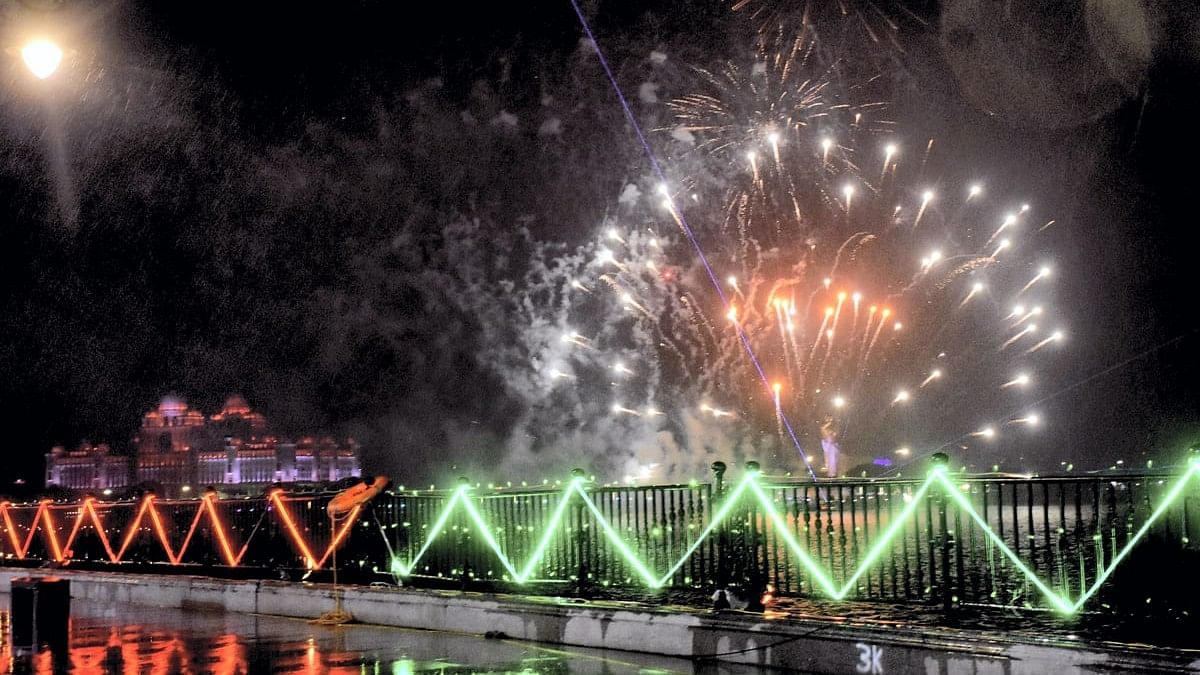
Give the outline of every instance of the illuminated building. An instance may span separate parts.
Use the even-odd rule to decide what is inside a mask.
[[[175,396],[165,396],[157,407],[144,415],[139,433],[133,438],[134,461],[112,452],[107,446],[85,446],[69,452],[57,447],[47,455],[46,484],[77,490],[115,488],[136,485],[153,486],[163,497],[186,496],[207,486],[223,486],[225,492],[258,492],[272,483],[331,482],[361,475],[358,446],[351,438],[340,442],[330,437],[304,436],[296,444],[272,434],[264,416],[252,410],[244,398],[236,394],[229,397],[220,411],[207,417]]]
[[[130,483],[130,470],[128,458],[113,452],[107,444],[92,445],[85,442],[75,449],[69,451],[61,446],[54,447],[46,456],[46,483],[74,490],[93,490],[116,489],[127,487]]]

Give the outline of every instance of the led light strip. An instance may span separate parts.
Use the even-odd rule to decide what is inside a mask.
[[[1052,608],[1063,614],[1077,613],[1099,590],[1123,560],[1184,493],[1190,481],[1200,473],[1200,458],[1193,458],[1185,472],[1171,485],[1156,508],[1108,564],[1100,569],[1096,579],[1075,597],[1054,590],[995,532],[942,466],[935,467],[858,563],[850,577],[839,586],[830,572],[819,564],[798,540],[753,471],[733,488],[683,555],[661,576],[652,571],[605,516],[585,488],[585,480],[576,476],[567,484],[535,548],[521,569],[506,555],[491,526],[477,508],[466,485],[458,487],[446,501],[418,552],[406,563],[394,556],[390,569],[399,576],[411,576],[436,539],[443,534],[454,513],[461,509],[503,566],[508,579],[520,585],[534,580],[535,571],[544,559],[572,501],[579,498],[607,540],[648,588],[663,588],[744,499],[753,497],[776,534],[825,595],[839,601],[851,595],[861,577],[871,569],[915,516],[928,491],[936,487],[981,530],[984,537],[1045,597]],[[178,553],[171,548],[167,528],[151,494],[143,498],[118,550],[115,554],[92,497],[77,505],[55,507],[48,501],[39,502],[23,542],[12,517],[12,503],[0,502],[0,521],[5,526],[13,554],[24,560],[40,527],[55,562],[73,558],[72,546],[80,535],[85,518],[89,518],[111,562],[121,562],[148,514],[155,534],[171,565],[180,565],[203,516],[207,516],[226,565],[238,566],[249,545],[248,540],[235,555],[227,530],[216,511],[216,495],[209,494],[197,503],[197,510]],[[362,512],[357,506],[334,532],[320,559],[316,558],[290,511],[282,491],[272,492],[268,498],[294,545],[310,569],[320,569],[349,534]],[[67,540],[60,545],[52,510],[78,509]]]
[[[239,566],[249,546],[249,540],[235,553],[228,529],[221,519],[216,508],[217,495],[210,493],[194,503],[197,508],[178,551],[172,547],[167,525],[157,508],[155,496],[149,493],[139,503],[135,516],[125,529],[119,550],[114,552],[111,541],[107,536],[94,498],[89,497],[79,504],[55,506],[48,499],[39,503],[23,541],[11,513],[19,508],[8,502],[0,502],[0,521],[6,529],[13,556],[25,560],[39,528],[48,545],[51,558],[57,562],[74,559],[72,545],[80,536],[85,519],[89,519],[111,563],[121,563],[139,533],[144,519],[149,516],[150,527],[172,566],[180,565],[203,518],[207,516],[217,548],[225,564],[232,567]],[[361,513],[361,506],[356,506],[336,531],[319,559],[314,557],[311,547],[300,531],[285,502],[290,501],[277,490],[268,497],[298,552],[303,556],[308,569],[321,569],[337,547],[342,544]],[[78,509],[66,541],[60,545],[53,511]],[[101,508],[112,508],[102,503]]]
[[[492,533],[493,529],[481,515],[471,499],[468,486],[460,486],[445,504],[417,553],[408,563],[394,557],[391,566],[393,573],[402,577],[411,576],[433,543],[444,531],[454,512],[461,508],[480,533],[488,548],[493,551],[513,582],[523,584],[533,580],[534,571],[543,559],[571,501],[579,497],[613,547],[648,588],[663,588],[701,545],[730,514],[734,507],[748,495],[753,497],[787,548],[809,574],[822,593],[835,600],[842,600],[851,595],[860,579],[874,566],[914,517],[930,490],[937,488],[978,526],[986,538],[1042,594],[1053,609],[1062,614],[1075,614],[1095,595],[1117,567],[1157,522],[1183,494],[1188,484],[1200,471],[1200,459],[1193,459],[1186,472],[1174,482],[1157,507],[1096,578],[1076,599],[1056,591],[1022,560],[991,527],[941,466],[935,467],[862,558],[849,578],[839,586],[830,572],[819,564],[799,542],[765,490],[756,473],[751,473],[728,494],[708,524],[681,557],[661,576],[656,575],[620,535],[585,490],[581,478],[574,478],[564,490],[539,542],[523,568],[519,571]]]

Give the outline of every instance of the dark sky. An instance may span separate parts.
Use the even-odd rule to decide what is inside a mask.
[[[40,19],[12,3],[8,15],[66,25],[79,45],[51,86],[39,91],[6,51],[0,119],[0,276],[7,295],[0,304],[0,403],[15,474],[34,478],[49,445],[87,438],[125,444],[142,411],[173,390],[210,412],[226,394],[239,390],[285,429],[321,428],[358,434],[367,444],[368,467],[396,472],[420,443],[394,441],[421,431],[428,409],[450,411],[499,435],[511,410],[483,395],[498,388],[460,346],[443,347],[422,330],[436,311],[401,282],[390,309],[404,327],[392,335],[364,330],[346,317],[372,314],[345,308],[365,285],[397,283],[354,272],[369,250],[341,217],[378,218],[358,211],[374,199],[345,166],[394,162],[408,172],[395,192],[431,193],[441,178],[415,154],[386,157],[386,148],[327,139],[381,134],[381,111],[431,77],[441,77],[449,108],[480,106],[479,81],[510,109],[537,105],[549,77],[565,70],[581,34],[568,0],[524,3],[255,3],[120,3],[72,3]],[[901,18],[894,116],[909,128],[942,139],[965,159],[986,157],[996,180],[1060,219],[1054,238],[1064,273],[1060,301],[1071,319],[1072,356],[1055,367],[1043,409],[1057,423],[1029,451],[1046,466],[1063,456],[1085,466],[1101,466],[1119,457],[1170,457],[1197,437],[1198,382],[1194,266],[1196,245],[1194,160],[1200,157],[1196,79],[1200,45],[1195,16],[1158,16],[1151,61],[1127,90],[1087,89],[1071,69],[1070,40],[1055,40],[1054,28],[1075,25],[1050,3],[1017,3],[1042,30],[1015,31],[1011,49],[957,31],[951,53],[943,40],[960,2],[878,4]],[[672,57],[687,62],[724,38],[728,7],[718,2],[584,3],[618,65],[625,45],[671,45]],[[575,207],[601,215],[617,189],[600,181],[572,196]],[[537,185],[490,195],[511,205],[510,216],[538,204]],[[432,264],[418,240],[410,273]],[[483,160],[461,180],[489,184]],[[635,165],[638,151],[631,136],[619,160]],[[594,100],[616,104],[598,82]],[[521,165],[500,150],[495,166]]]

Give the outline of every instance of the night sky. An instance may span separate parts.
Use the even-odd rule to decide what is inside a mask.
[[[171,391],[210,414],[231,392],[240,392],[284,432],[319,430],[353,435],[364,444],[366,471],[443,478],[444,466],[495,467],[522,401],[505,394],[502,374],[477,357],[487,317],[466,312],[440,293],[463,274],[446,267],[447,226],[460,217],[477,217],[506,232],[521,223],[537,237],[575,245],[613,208],[623,182],[647,168],[604,80],[579,66],[580,28],[569,3],[257,3],[144,3],[67,2],[50,11],[4,4],[6,46],[19,44],[22,27],[46,21],[73,41],[62,70],[44,83],[31,79],[12,48],[0,55],[0,404],[13,476],[39,480],[43,452],[84,438],[126,447],[142,413]],[[1079,11],[1056,2],[1010,2],[1027,26],[1012,32],[950,28],[970,3],[874,3],[902,28],[887,56],[892,117],[915,138],[937,137],[954,167],[986,167],[987,182],[1028,198],[1054,218],[1054,264],[1062,271],[1057,304],[1070,324],[1070,349],[1042,378],[1040,407],[1050,422],[1039,438],[1016,449],[1032,468],[1051,469],[1063,460],[1098,469],[1116,460],[1172,459],[1200,437],[1195,293],[1197,128],[1200,21],[1181,10],[1154,17],[1145,68],[1130,66],[1126,86],[1088,87],[1074,66],[1100,63],[1060,31],[1078,29]],[[750,20],[715,2],[584,3],[625,87],[635,92],[646,53],[661,49],[680,70],[734,54],[732,28]],[[455,131],[464,118],[488,120],[507,110],[525,121],[546,103],[553,94],[582,130],[547,143],[528,125],[494,143]]]

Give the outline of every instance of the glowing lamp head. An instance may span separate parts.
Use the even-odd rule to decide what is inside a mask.
[[[840,409],[846,406],[846,401],[844,397],[840,396],[835,396],[832,400],[833,408]]]
[[[599,262],[604,263],[614,262],[614,256],[611,250],[606,248],[602,248],[597,251],[596,257]]]
[[[63,52],[55,43],[44,39],[34,39],[21,48],[21,55],[25,64],[32,74],[39,79],[45,79],[51,76],[57,69],[61,63],[63,56]]]
[[[664,196],[669,196],[669,189],[665,183],[660,183],[657,189],[660,194]]]
[[[894,331],[898,331],[902,330],[903,326],[904,325],[900,322],[895,322],[893,328]]]
[[[862,294],[859,292],[854,292],[851,297],[853,302],[855,303],[859,303],[860,302],[862,298]]]
[[[1029,384],[1031,380],[1029,375],[1025,373],[1019,373],[1014,379],[1014,381],[1017,385],[1024,386]]]
[[[990,427],[984,427],[979,433],[983,438],[991,439],[995,437],[996,433],[994,428],[989,426]]]
[[[769,143],[773,145],[777,145],[780,139],[779,133],[773,131],[767,134],[767,139]]]
[[[847,298],[847,294],[845,291],[841,291],[837,294],[837,298],[839,302],[843,301]]]
[[[823,279],[823,284],[827,290],[830,287],[831,283],[831,278],[827,277]]]
[[[968,193],[969,197],[974,197],[978,196],[982,193],[983,189],[982,185],[978,184],[972,184],[969,188]]]
[[[614,227],[608,230],[607,236],[611,240],[619,240],[620,238],[618,231]]]
[[[1034,316],[1040,316],[1042,313],[1042,306],[1035,306],[1030,310],[1030,314]]]
[[[885,146],[885,155],[889,158],[895,155],[898,149],[896,145],[892,143],[890,143]]]
[[[754,151],[749,151],[746,155],[748,160],[752,163],[756,162],[757,157],[757,153]]]
[[[1021,212],[1027,212],[1029,211],[1031,207],[1029,203],[1025,203],[1020,207]]]
[[[935,369],[930,373],[930,377],[936,379],[941,377],[943,372],[939,369]]]
[[[729,309],[727,314],[727,318],[732,322],[737,322],[737,308],[734,306]]]
[[[834,332],[831,328],[826,331],[826,337],[831,340],[834,336]]]
[[[873,305],[872,304],[869,308],[869,312],[874,314],[877,310],[877,306]]]
[[[896,454],[902,456],[910,456],[911,452],[910,448],[906,447],[900,447],[895,452]]]
[[[832,307],[827,307],[824,312],[826,317],[832,316],[834,313],[834,308]]]
[[[737,285],[737,281],[736,277],[731,275],[732,276],[727,277],[727,283],[732,287],[736,287]]]
[[[930,190],[926,190],[922,195],[922,199],[924,203],[928,203],[933,200],[934,196],[934,192]]]
[[[777,382],[772,384],[772,390],[777,397],[781,392],[782,388],[782,384]]]
[[[821,140],[820,145],[823,151],[828,152],[832,148],[833,142],[831,138],[825,138]]]
[[[887,308],[884,308],[881,313],[882,317],[886,319],[888,317],[891,315],[891,310]]]
[[[1036,414],[1031,414],[1026,417],[1026,423],[1032,426],[1037,426],[1040,422],[1040,417]]]
[[[1039,269],[1038,276],[1040,278],[1045,278],[1050,276],[1052,272],[1051,268],[1048,266],[1044,266]]]
[[[1006,215],[1002,224],[1002,225],[1006,227],[1011,225],[1016,222],[1016,216],[1010,213]]]
[[[910,394],[905,390],[900,390],[897,394],[895,400],[898,402],[907,402],[910,398]]]
[[[1052,339],[1056,341],[1061,341],[1066,337],[1062,331],[1055,331],[1051,336]]]
[[[973,284],[972,288],[974,292],[981,292],[984,288],[984,284],[980,283],[981,282],[977,282]]]
[[[1014,315],[1022,315],[1025,313],[1025,309],[1024,305],[1018,304],[1014,305],[1012,313]]]
[[[846,199],[850,199],[854,195],[855,189],[853,185],[848,184],[843,187],[843,193]]]

